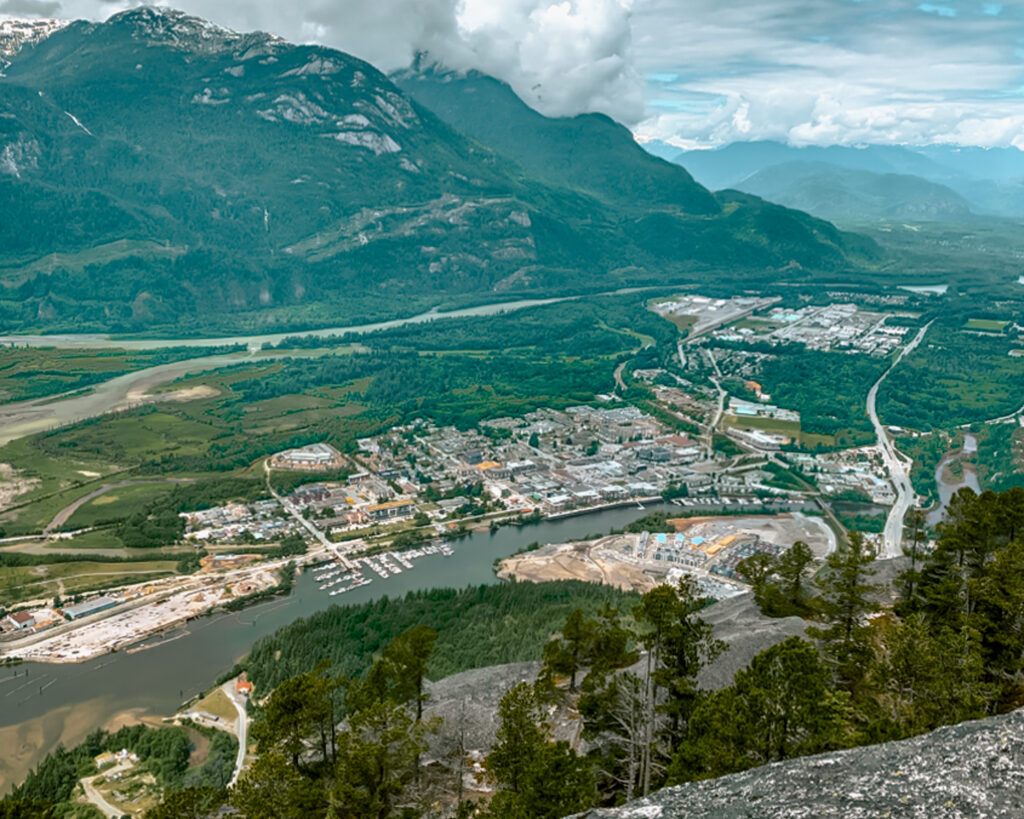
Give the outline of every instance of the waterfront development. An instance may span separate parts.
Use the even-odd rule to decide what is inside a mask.
[[[690,575],[710,598],[726,599],[750,590],[738,563],[758,553],[777,559],[801,539],[820,562],[857,526],[880,557],[900,554],[904,513],[925,498],[907,479],[909,459],[897,449],[916,440],[906,430],[883,425],[877,400],[884,378],[926,338],[928,325],[909,335],[899,312],[864,311],[839,303],[811,310],[781,311],[775,299],[718,299],[688,294],[670,299],[636,297],[647,315],[667,318],[667,348],[640,337],[632,365],[617,367],[615,382],[583,402],[534,403],[517,412],[489,412],[468,422],[442,423],[423,411],[340,441],[326,436],[271,451],[228,479],[190,472],[140,476],[87,458],[75,460],[76,482],[6,465],[4,525],[14,530],[0,545],[0,553],[37,556],[38,569],[7,571],[8,616],[0,624],[0,652],[13,664],[0,681],[0,736],[22,750],[5,762],[4,783],[14,782],[58,740],[72,745],[91,727],[171,714],[244,656],[252,642],[299,617],[334,604],[355,604],[416,589],[517,580],[583,579],[640,591]],[[234,393],[238,367],[268,374],[289,365],[297,351],[332,362],[339,350],[312,346],[190,358],[120,376],[80,395],[0,406],[8,415],[3,434],[11,445],[76,435],[81,423],[139,413],[172,420],[203,406],[204,419]],[[864,393],[852,397],[864,419],[834,434],[821,425],[809,396],[793,389],[776,366],[795,346],[839,362],[880,361],[865,368]],[[146,535],[147,522],[117,523],[119,510],[181,495],[174,508],[146,507],[163,528]],[[53,557],[78,553],[109,561],[65,572]],[[247,405],[252,419],[278,407],[272,393]],[[935,471],[940,503],[948,503],[946,460]],[[364,348],[346,343],[342,356],[373,355],[373,329]],[[147,544],[152,561],[141,563],[131,538]],[[317,412],[346,418],[346,401]],[[264,425],[308,411],[302,402]],[[528,318],[535,309],[563,309],[556,304],[517,307]],[[67,425],[35,438],[58,417]],[[38,528],[21,523],[38,513]],[[405,332],[400,321],[383,332]],[[833,401],[829,413],[848,411]]]
[[[993,70],[1020,38],[1012,4],[972,8],[826,2],[811,15],[769,15],[770,48],[762,15],[680,3],[461,3],[413,16],[384,4],[370,17],[343,8],[245,9],[269,31],[231,31],[241,12],[224,7],[209,22],[163,6],[133,6],[102,21],[42,19],[60,3],[11,0],[0,12],[0,412],[0,816],[16,819],[416,819],[614,817],[979,814],[1019,802],[1004,748],[990,742],[966,762],[945,750],[1024,701],[1024,300],[1020,240],[1024,154],[1010,144],[1019,98],[1012,72]]]

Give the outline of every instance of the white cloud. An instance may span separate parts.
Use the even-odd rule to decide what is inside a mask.
[[[634,46],[642,72],[679,75],[673,81],[655,82],[658,107],[649,106],[647,119],[635,129],[640,139],[661,139],[683,145],[715,145],[744,139],[774,139],[800,144],[917,144],[948,143],[992,146],[1024,143],[1024,100],[1020,92],[1021,66],[1015,50],[1024,31],[1024,5],[925,3],[879,0],[852,3],[845,0],[749,0],[725,5],[715,0],[640,0],[634,10]]]
[[[417,51],[425,51],[453,69],[476,68],[509,82],[523,98],[545,113],[569,115],[587,111],[602,111],[632,125],[643,116],[643,80],[633,67],[629,0],[371,0],[291,0],[283,3],[270,0],[172,0],[171,5],[236,30],[264,29],[296,42],[317,42],[347,51],[387,71],[407,66]],[[136,3],[127,1],[65,0],[62,15],[101,20]]]
[[[1024,143],[1024,2],[973,0],[561,0],[199,0],[169,0],[190,12],[238,30],[265,29],[295,42],[320,42],[360,56],[386,71],[406,66],[416,51],[427,51],[453,69],[476,68],[509,82],[524,99],[545,113],[567,115],[600,110],[633,127],[641,139],[664,139],[682,145],[716,145],[740,139],[775,139],[800,143],[949,143],[1003,145]],[[132,0],[64,0],[60,16],[102,19],[130,5]],[[14,7],[52,6],[57,0],[7,0]]]

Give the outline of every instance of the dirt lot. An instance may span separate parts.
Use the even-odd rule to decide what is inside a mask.
[[[502,561],[498,575],[536,582],[555,580],[575,579],[612,585],[624,590],[635,589],[642,592],[654,587],[656,583],[636,566],[595,556],[589,543],[548,545],[535,551],[513,556]]]

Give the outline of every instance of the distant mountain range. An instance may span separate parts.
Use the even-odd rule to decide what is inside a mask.
[[[685,166],[697,181],[713,190],[736,188],[822,217],[843,222],[859,222],[883,219],[914,221],[960,221],[972,214],[1024,219],[1024,152],[1014,148],[990,149],[947,146],[908,147],[873,145],[862,147],[828,146],[795,147],[769,141],[734,143],[715,150],[680,150],[664,143],[647,144],[648,152]]]
[[[238,34],[176,11],[142,7],[118,14],[105,23],[74,22],[44,36],[24,36],[0,80],[0,327],[6,329],[219,332],[229,328],[324,326],[415,311],[445,301],[598,290],[670,281],[768,281],[858,273],[877,264],[882,253],[870,240],[838,230],[827,222],[740,193],[712,194],[678,166],[648,155],[627,131],[604,116],[547,119],[523,104],[506,85],[481,75],[458,76],[426,67],[390,79],[363,61],[329,48],[293,45],[266,33]]]

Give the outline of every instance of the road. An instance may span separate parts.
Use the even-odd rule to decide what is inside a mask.
[[[614,379],[617,386],[624,391],[628,388],[622,376],[627,362],[624,361],[618,365],[614,372]]]
[[[357,565],[351,562],[337,544],[327,538],[323,531],[306,519],[295,505],[275,491],[270,481],[270,473],[269,458],[263,462],[266,476],[266,484],[269,492],[293,518],[321,544],[325,550],[333,554],[347,571],[357,570]],[[348,543],[348,550],[351,550],[362,544],[362,539]]]
[[[95,787],[92,781],[98,777],[92,776],[81,780],[85,794],[87,800],[96,807],[109,819],[120,819],[126,812],[111,805]],[[126,770],[130,766],[117,765],[112,768],[104,772],[101,776],[108,776],[122,770]]]
[[[112,490],[142,484],[177,483],[185,483],[197,480],[193,478],[167,478],[152,480],[126,480],[114,483],[105,484],[90,493],[79,498],[72,503],[60,510],[42,532],[43,537],[48,537],[63,526],[79,508],[88,502]]]
[[[917,500],[910,478],[911,460],[898,451],[878,417],[876,409],[877,394],[881,385],[896,366],[921,343],[932,323],[928,322],[902,350],[890,366],[873,385],[867,397],[867,412],[874,426],[878,442],[878,446],[896,492],[896,500],[891,508],[885,524],[881,557],[891,558],[902,555],[903,522],[907,513]]]
[[[236,783],[242,771],[247,751],[247,741],[248,719],[245,698],[238,694],[236,688],[237,678],[222,684],[222,690],[234,706],[238,714],[235,733],[238,740],[238,749],[234,771],[228,784],[229,788]]]

